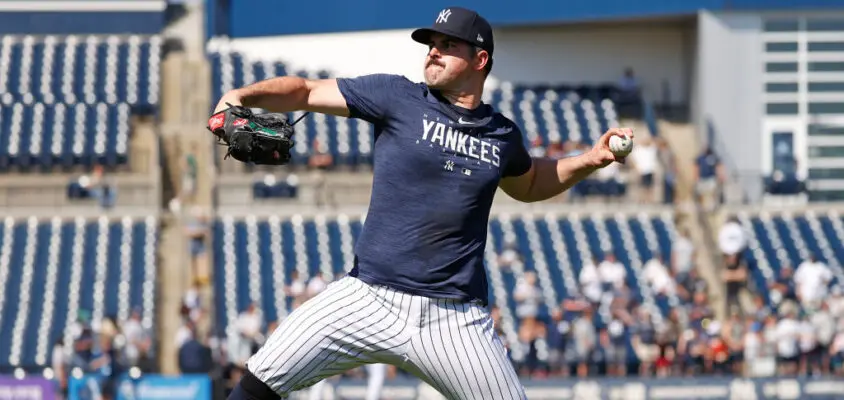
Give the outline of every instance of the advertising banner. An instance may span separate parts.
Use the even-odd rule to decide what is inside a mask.
[[[115,400],[211,400],[211,382],[209,377],[204,375],[163,376],[159,375],[145,375],[138,379],[133,379],[127,376],[119,378],[114,382],[108,382],[100,376],[94,375],[87,375],[80,379],[72,378],[69,383],[69,400],[100,400],[104,389],[112,386]]]
[[[0,400],[55,400],[55,387],[53,382],[43,378],[35,377],[21,379],[5,376],[0,376]]]

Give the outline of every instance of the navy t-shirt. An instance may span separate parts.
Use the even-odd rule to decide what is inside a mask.
[[[356,243],[354,264],[350,275],[372,284],[389,286],[397,290],[428,297],[487,302],[488,283],[484,266],[484,259],[489,213],[501,177],[522,175],[528,171],[532,161],[526,149],[521,132],[514,123],[485,104],[471,110],[452,105],[423,83],[415,83],[402,76],[383,74],[337,79],[351,116],[373,123],[375,129],[373,186],[369,209],[362,231]]]

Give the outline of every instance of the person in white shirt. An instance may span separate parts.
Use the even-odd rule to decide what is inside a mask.
[[[798,343],[800,350],[799,374],[805,377],[809,370],[810,365],[813,363],[812,357],[816,350],[817,344],[817,338],[815,329],[808,317],[804,314],[799,321],[800,331]]]
[[[829,311],[832,317],[836,320],[844,320],[844,289],[839,285],[841,284],[837,284],[831,288],[830,293],[830,297],[826,301],[829,307]]]
[[[612,252],[607,252],[604,257],[604,260],[598,265],[598,271],[602,282],[606,290],[619,289],[623,286],[626,279],[626,270],[624,265],[618,261]]]
[[[263,316],[257,308],[256,304],[251,303],[244,311],[240,313],[235,321],[235,333],[229,337],[230,343],[229,348],[233,363],[243,366],[253,352],[263,341],[263,335],[261,330],[263,326]]]
[[[695,249],[688,232],[685,228],[679,230],[672,246],[671,265],[678,279],[688,273],[694,266],[694,261]]]
[[[652,203],[655,199],[654,186],[654,178],[658,163],[658,148],[649,137],[640,139],[629,156],[633,166],[636,170],[639,176],[639,182],[641,187],[641,191],[639,201],[648,203]]]
[[[594,259],[592,259],[583,264],[579,276],[579,282],[581,286],[583,295],[591,302],[595,303],[599,303],[603,292],[601,283],[601,279]]]
[[[327,288],[327,283],[323,277],[322,272],[317,272],[310,280],[308,283],[306,292],[308,298],[312,298],[319,294]]]
[[[739,254],[744,250],[747,245],[747,238],[744,230],[737,217],[730,217],[720,229],[718,237],[719,248],[723,256]]]
[[[828,374],[830,361],[829,356],[829,350],[835,335],[835,320],[829,310],[829,306],[826,302],[822,302],[820,310],[812,314],[810,318],[811,324],[815,332],[817,342],[815,351],[812,355],[811,359],[811,363],[817,373]]]
[[[646,262],[643,267],[642,277],[650,286],[653,292],[665,296],[673,296],[675,293],[675,283],[669,272],[668,268],[663,264],[661,256],[657,255]]]
[[[775,338],[777,345],[778,366],[780,375],[793,375],[797,372],[797,368],[800,354],[800,349],[798,345],[802,331],[801,323],[797,321],[796,316],[795,307],[792,303],[784,307],[785,313],[785,317],[777,323],[775,333]]]
[[[844,369],[844,347],[844,320],[839,320],[838,325],[838,330],[830,346],[828,355],[836,359],[837,370],[836,372],[840,375]]]
[[[828,286],[833,277],[831,272],[826,265],[818,260],[813,253],[809,258],[810,259],[800,264],[794,274],[794,281],[796,285],[796,291],[797,297],[803,306],[809,309],[816,308],[821,300],[827,296],[827,292]]]
[[[527,319],[533,320],[537,315],[539,306],[541,299],[541,294],[539,289],[536,284],[536,274],[532,270],[524,273],[523,278],[518,281],[515,287],[513,295],[517,303],[516,312],[518,317],[524,320]]]
[[[292,308],[295,309],[305,301],[307,297],[306,294],[306,283],[305,279],[300,277],[298,271],[294,270],[291,274],[291,282],[285,289],[287,296],[292,297],[293,301]]]

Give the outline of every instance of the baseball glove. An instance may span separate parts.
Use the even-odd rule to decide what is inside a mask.
[[[251,163],[259,165],[284,165],[289,163],[291,158],[290,152],[294,144],[292,137],[294,132],[293,125],[289,123],[286,115],[277,113],[253,113],[251,109],[241,106],[236,106],[226,103],[230,107],[216,113],[209,118],[207,127],[217,138],[220,143],[229,148],[224,158],[231,157],[242,162]]]

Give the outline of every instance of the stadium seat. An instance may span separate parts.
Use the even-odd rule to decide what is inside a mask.
[[[159,103],[161,40],[159,36],[77,35],[56,36],[4,35],[0,41],[0,88],[2,107],[0,126],[0,169],[12,167],[22,170],[37,168],[49,170],[54,167],[90,166],[96,164],[112,167],[128,162],[129,115],[154,113]]]
[[[844,237],[844,224],[840,215],[835,211],[819,212],[810,210],[800,213],[783,212],[775,214],[764,211],[752,214],[740,213],[736,215],[748,234],[749,239],[747,248],[744,252],[744,256],[748,261],[751,277],[756,290],[771,305],[779,300],[771,297],[768,288],[770,283],[776,279],[783,265],[788,265],[795,269],[812,254],[830,267],[833,274],[833,284],[844,282],[844,249],[839,238]]]
[[[60,339],[70,344],[73,332],[70,328],[81,309],[90,312],[93,324],[109,316],[124,321],[135,307],[142,310],[143,326],[151,329],[154,319],[156,270],[155,259],[158,226],[155,217],[140,218],[102,217],[94,219],[77,218],[71,219],[33,217],[17,219],[7,217],[0,228],[0,283],[5,289],[0,296],[0,316],[3,322],[0,332],[0,370],[8,370],[15,367],[34,369],[50,366],[53,345]]]

